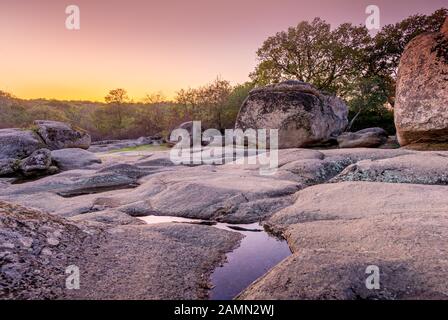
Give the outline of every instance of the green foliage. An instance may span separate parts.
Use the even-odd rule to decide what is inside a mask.
[[[254,89],[254,84],[251,82],[246,82],[246,83],[235,86],[232,91],[229,95],[226,102],[226,107],[223,113],[223,123],[224,128],[233,128],[235,124],[240,108],[244,101],[248,97],[250,90]]]
[[[382,128],[387,131],[389,135],[395,135],[396,131],[394,121],[394,117],[393,110],[385,107],[377,107],[379,108],[370,109],[362,112],[356,120],[351,128],[353,132],[367,128],[374,127],[378,127]],[[349,118],[352,119],[357,113],[357,112],[350,110],[349,114]]]
[[[295,79],[311,83],[319,89],[343,96],[349,93],[346,89],[362,75],[360,67],[363,63],[365,50],[371,39],[366,28],[345,23],[332,31],[329,24],[319,18],[315,18],[311,23],[305,21],[301,22],[295,27],[291,27],[285,32],[280,32],[266,40],[256,54],[260,62],[251,76],[255,83],[264,85],[290,79]]]
[[[130,152],[147,151],[163,151],[171,149],[165,144],[163,144],[158,146],[152,145],[145,145],[133,147],[130,147],[119,149],[109,151],[108,153],[126,152]]]
[[[129,100],[126,90],[122,89],[109,90],[109,94],[104,98],[107,104],[96,109],[92,116],[92,120],[97,130],[103,135],[111,131],[115,133],[115,137],[120,138],[125,138],[127,134],[127,128],[132,127],[135,117],[133,108],[129,108],[128,102]]]
[[[375,76],[373,77],[366,77],[359,80],[353,88],[354,93],[352,97],[349,101],[349,107],[350,113],[349,117],[351,120],[347,129],[347,132],[358,127],[359,129],[360,122],[368,126],[380,126],[377,124],[381,121],[377,118],[383,115],[388,119],[384,119],[384,124],[382,125],[389,127],[394,126],[393,120],[393,111],[387,112],[389,110],[386,107],[388,99],[388,93],[389,85],[379,76]],[[371,119],[373,122],[369,124],[368,119]],[[392,118],[387,117],[391,113]],[[354,128],[354,124],[358,122],[356,127]],[[387,122],[391,120],[391,123]]]
[[[107,103],[97,103],[82,101],[24,100],[16,98],[9,94],[0,92],[0,111],[2,115],[0,122],[0,128],[18,127],[29,128],[35,119],[52,120],[68,122],[78,127],[86,129],[92,136],[94,140],[136,138],[143,136],[159,135],[166,138],[173,129],[183,122],[193,120],[202,120],[205,127],[212,127],[220,129],[233,128],[239,108],[253,86],[250,82],[233,87],[226,81],[217,79],[201,88],[182,90],[177,102],[162,101],[163,95],[159,93],[146,96],[142,103],[130,102],[125,89],[112,89],[106,99]]]
[[[186,113],[185,118],[186,121],[193,120],[201,120],[204,128],[215,128],[221,130],[234,127],[235,121],[240,107],[245,98],[247,97],[248,93],[253,87],[253,83],[246,83],[233,88],[228,81],[218,79],[204,86],[198,88],[179,91],[176,98],[176,102],[183,107]]]
[[[397,23],[384,26],[380,32],[372,39],[372,43],[368,47],[365,55],[366,77],[379,77],[384,81],[387,87],[388,102],[392,108],[395,102],[395,84],[400,58],[405,48],[410,41],[419,35],[429,32],[436,32],[440,30],[448,13],[448,9],[442,8],[429,15],[422,15],[420,14],[411,16]]]
[[[390,112],[385,113],[386,105],[393,108],[395,97],[395,79],[400,58],[407,44],[414,38],[422,33],[439,31],[448,13],[447,9],[442,8],[427,16],[423,15],[415,15],[395,24],[386,26],[372,38],[364,26],[356,26],[346,23],[331,31],[330,25],[319,18],[314,19],[311,23],[304,21],[284,32],[280,32],[266,40],[257,52],[259,62],[251,77],[257,85],[264,85],[278,82],[288,79],[295,79],[311,83],[319,89],[328,92],[338,95],[345,99],[350,107],[351,120],[362,121],[366,127],[381,122],[376,118],[384,116],[384,127],[391,127]],[[369,119],[373,120],[371,124],[365,122]],[[352,128],[359,127],[359,123]]]
[[[47,105],[43,104],[41,105],[37,105],[30,108],[27,111],[28,116],[32,119],[49,120],[62,121],[66,121],[68,120],[63,111]]]
[[[407,44],[413,39],[422,33],[431,32],[438,32],[441,28],[445,19],[448,15],[448,9],[442,8],[427,16],[419,14],[411,16],[397,23],[384,26],[381,31],[377,33],[368,49],[368,61],[369,73],[377,74],[396,75],[397,70],[400,58]]]

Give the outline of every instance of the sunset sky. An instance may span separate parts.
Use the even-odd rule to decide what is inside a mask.
[[[366,18],[365,9],[368,4],[376,4],[381,8],[381,25],[398,21],[414,13],[430,13],[439,8],[448,6],[447,0],[307,0],[140,0],[0,0],[0,90],[8,91],[19,97],[26,98],[86,99],[102,101],[108,90],[118,87],[125,88],[135,100],[139,100],[147,93],[162,91],[167,97],[173,97],[177,90],[204,84],[219,76],[235,84],[245,82],[256,63],[256,51],[267,37],[296,24],[302,20],[311,20],[318,15],[335,26],[343,22],[364,23]],[[65,8],[71,4],[79,5],[81,13],[81,31],[70,31],[65,28],[66,13]]]

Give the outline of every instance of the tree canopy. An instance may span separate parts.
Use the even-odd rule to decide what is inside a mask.
[[[358,118],[360,111],[372,111],[376,113],[387,104],[394,107],[395,85],[396,76],[400,58],[407,44],[414,38],[422,33],[439,31],[448,13],[448,9],[442,8],[429,15],[414,15],[395,24],[385,25],[374,37],[370,34],[365,26],[355,26],[349,23],[345,23],[331,30],[331,25],[320,18],[315,18],[312,22],[302,21],[297,25],[268,38],[257,51],[258,63],[254,71],[250,76],[256,85],[263,85],[275,83],[289,79],[295,79],[311,83],[319,89],[342,97],[348,102],[352,112],[352,117]]]
[[[315,18],[311,23],[304,21],[286,31],[280,32],[266,40],[257,52],[259,63],[251,77],[258,85],[274,83],[289,79],[295,79],[311,83],[320,89],[343,96],[350,85],[360,77],[360,69],[364,59],[363,55],[371,40],[366,28],[354,26],[346,23],[331,31],[330,25],[319,18]]]

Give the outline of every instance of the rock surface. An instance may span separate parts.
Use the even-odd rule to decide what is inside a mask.
[[[20,164],[20,160],[14,159],[0,159],[0,177],[6,176],[10,176],[14,174],[18,169]]]
[[[194,130],[194,122],[192,121],[189,121],[182,123],[170,133],[170,135],[167,139],[168,142],[170,146],[173,146],[181,142],[184,147],[189,146],[187,145],[193,146],[194,140],[193,142]],[[181,129],[186,130],[187,133],[190,140],[189,141],[183,141],[182,143],[182,139],[187,137],[177,136],[173,134],[175,130],[180,129]],[[202,141],[200,134],[203,132],[202,128],[200,128],[196,133],[196,134],[198,138],[198,143],[201,145],[207,145],[207,142]],[[200,122],[199,122],[198,127],[199,129],[200,123]],[[222,146],[222,139],[221,141],[220,140]]]
[[[448,271],[447,258],[448,254],[446,246],[441,243],[447,235],[448,220],[446,214],[427,212],[406,217],[381,215],[351,220],[312,222],[295,225],[287,233],[289,242],[293,247],[294,254],[285,260],[252,285],[240,295],[238,299],[290,299],[294,300],[313,299],[347,300],[374,299],[398,300],[403,299],[448,299],[446,277],[441,276]],[[367,289],[366,280],[371,272],[366,273],[368,266],[378,266],[380,274],[380,287],[377,291]]]
[[[33,132],[28,130],[16,129],[0,129],[0,159],[22,159],[30,155],[35,151],[41,148],[45,147],[45,145],[41,139]]]
[[[375,182],[398,183],[424,184],[435,185],[448,185],[448,155],[429,152],[421,152],[423,153],[405,155],[387,159],[375,160],[364,160],[349,166],[336,177],[332,180],[333,182],[348,181],[368,181]]]
[[[51,152],[51,156],[55,164],[59,169],[64,170],[71,170],[85,168],[95,164],[101,163],[101,159],[98,158],[94,153],[78,148],[71,148],[65,149],[55,150]]]
[[[287,81],[282,83],[259,88],[253,89],[241,108],[236,123],[236,128],[245,129],[279,129],[279,148],[295,148],[324,143],[331,139],[335,139],[344,129],[347,125],[348,108],[340,98],[325,95],[309,84],[298,81]]]
[[[83,251],[88,247],[94,248],[96,239],[94,235],[70,222],[60,218],[34,210],[0,201],[0,299],[54,299],[62,297],[65,290],[65,271],[67,267],[77,262]]]
[[[94,227],[78,222],[72,222],[33,210],[0,201],[0,299],[194,299],[207,298],[210,274],[225,258],[225,253],[237,246],[242,237],[239,233],[230,232],[207,226],[176,224],[163,224],[151,226],[137,224],[103,229],[100,224]],[[66,269],[70,266],[78,266],[80,273],[80,290],[66,290]]]
[[[448,191],[447,186],[432,186],[409,184],[389,184],[374,182],[341,182],[343,183],[324,184],[313,186],[300,191],[295,196],[295,204],[275,213],[266,223],[273,231],[280,232],[290,225],[305,222],[325,220],[356,219],[379,215],[389,216],[393,214],[399,214],[404,215],[409,213],[423,214],[427,212],[438,213],[444,213],[448,204],[448,198],[442,195]]]
[[[211,273],[225,258],[225,253],[231,250],[237,246],[242,237],[239,233],[231,232],[208,226],[168,223],[149,226],[124,226],[109,232],[108,239],[97,253],[98,255],[80,263],[80,269],[86,271],[83,275],[86,286],[68,295],[68,299],[143,299],[147,300],[172,299],[189,300],[206,299],[210,288],[209,277]]]
[[[297,149],[279,150],[279,168],[275,174],[267,176],[260,175],[260,166],[234,163],[217,166],[206,165],[194,167],[174,166],[166,152],[159,152],[145,156],[139,156],[112,154],[104,158],[100,168],[73,170],[23,184],[10,185],[3,190],[0,199],[13,201],[64,216],[74,216],[82,213],[114,209],[134,216],[157,215],[173,215],[181,217],[217,220],[235,223],[248,223],[263,220],[282,208],[291,204],[295,192],[307,186],[325,182],[339,174],[346,167],[360,160],[392,157],[409,153],[409,151],[397,150],[353,149],[329,150],[321,152],[315,150]],[[123,163],[128,157],[130,162]]]
[[[47,149],[39,149],[34,152],[28,157],[20,161],[20,171],[26,176],[30,176],[43,175],[49,170],[52,163],[51,152]]]
[[[105,152],[122,149],[127,148],[131,148],[146,145],[157,143],[161,143],[161,141],[156,139],[153,137],[141,137],[137,139],[117,140],[109,140],[92,142],[92,143],[88,151],[96,153],[101,152]]]
[[[52,121],[36,120],[34,130],[16,129],[0,129],[0,176],[29,176],[51,174],[58,172],[58,168],[52,165],[52,157],[48,149],[53,150],[53,154],[61,165],[61,169],[66,170],[84,167],[101,161],[92,155],[86,152],[82,152],[79,148],[88,149],[90,145],[90,136],[84,131],[61,122]],[[65,148],[78,148],[72,151],[67,150],[58,152],[58,150]]]
[[[448,33],[445,29],[439,33],[424,34],[417,37],[408,44],[401,58],[398,73],[396,99],[394,110],[398,141],[403,146],[415,143],[427,143],[436,144],[448,142],[448,41]]]
[[[288,149],[278,150],[278,169],[270,175],[260,175],[261,163],[248,164],[238,160],[227,164],[189,166],[175,165],[170,161],[169,152],[120,152],[100,154],[101,164],[63,172],[34,181],[12,185],[7,178],[1,179],[0,199],[34,207],[67,219],[62,220],[89,234],[82,245],[82,253],[68,263],[77,263],[82,272],[84,286],[79,291],[53,290],[49,298],[78,299],[201,299],[207,298],[209,275],[223,260],[225,253],[236,247],[241,235],[204,225],[176,224],[144,225],[138,217],[150,215],[167,215],[188,218],[195,218],[232,223],[247,223],[261,221],[274,233],[286,237],[293,254],[245,290],[239,298],[320,299],[369,299],[448,298],[442,289],[446,284],[437,271],[446,272],[447,250],[443,240],[447,235],[447,186],[426,184],[445,184],[447,152],[416,152],[412,150],[355,148],[326,150]],[[378,265],[381,271],[381,291],[365,290],[366,267],[370,265]],[[361,178],[349,171],[355,166],[360,176],[379,182],[345,182]],[[60,282],[49,284],[44,276],[42,288],[58,288]],[[51,247],[41,251],[58,256],[58,251]],[[29,298],[47,296],[38,291]],[[49,245],[61,240],[50,236]],[[221,155],[226,158],[235,156],[234,152]],[[44,272],[52,277],[57,270]],[[8,235],[9,226],[0,230]],[[21,296],[17,291],[11,297]]]
[[[89,134],[85,131],[79,128],[76,128],[66,123],[54,121],[42,120],[37,120],[33,123],[37,128],[37,132],[43,140],[49,149],[54,150],[70,148],[76,148],[89,149],[91,142],[91,138]]]
[[[314,186],[299,192],[296,203],[274,215],[269,221],[270,227],[284,234],[294,254],[282,262],[253,284],[238,297],[242,299],[448,299],[447,289],[448,281],[440,275],[448,271],[448,250],[443,240],[447,235],[448,226],[447,199],[443,196],[448,190],[446,186],[430,186],[360,182],[352,182]],[[380,273],[380,290],[370,290],[366,289],[366,268],[372,265],[379,267]]]
[[[353,132],[344,133],[338,136],[337,140],[340,148],[373,148],[378,147],[386,143],[388,139],[388,135],[386,131],[381,128],[368,128],[353,133]]]

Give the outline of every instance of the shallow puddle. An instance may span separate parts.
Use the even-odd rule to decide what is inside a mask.
[[[212,226],[222,229],[234,232],[239,232],[245,236],[242,240],[240,246],[233,251],[227,254],[227,260],[222,266],[215,269],[211,276],[211,281],[213,285],[210,295],[210,300],[228,300],[232,299],[236,296],[253,282],[291,254],[291,252],[286,242],[268,234],[258,223],[233,225],[222,223],[217,223]],[[162,216],[149,216],[140,218],[149,224],[172,222],[210,224],[210,221]]]

